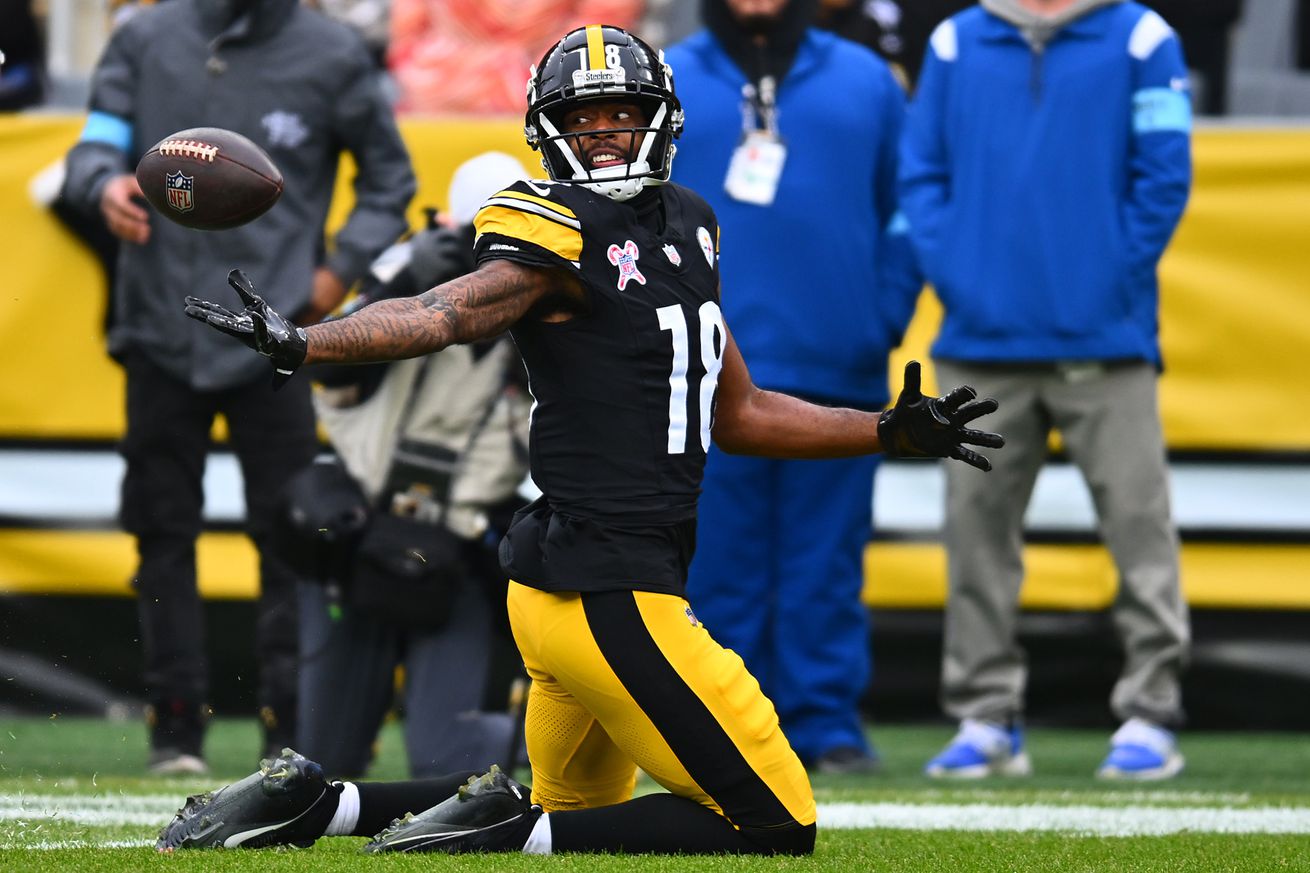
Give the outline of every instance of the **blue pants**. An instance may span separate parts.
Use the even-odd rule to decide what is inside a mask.
[[[863,551],[870,535],[873,478],[880,458],[872,456],[832,460],[784,460],[731,456],[711,447],[700,503],[696,554],[690,569],[687,598],[715,640],[739,653],[777,709],[783,729],[798,755],[808,763],[840,745],[867,749],[857,706],[871,676],[868,613],[861,601]]]

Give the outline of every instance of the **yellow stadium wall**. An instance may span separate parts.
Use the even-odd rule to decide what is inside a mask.
[[[1310,331],[1310,129],[1209,128],[1195,135],[1195,190],[1182,226],[1162,265],[1162,333],[1167,369],[1160,386],[1167,444],[1174,450],[1310,454],[1310,404],[1304,403]],[[0,381],[0,441],[115,440],[123,428],[121,372],[105,355],[101,327],[106,289],[92,255],[27,193],[31,179],[66,152],[79,134],[83,117],[37,114],[0,117],[0,225],[3,229],[5,274],[0,305],[0,349],[7,377]],[[71,591],[128,595],[133,553],[129,539],[118,533],[41,530],[0,530],[0,592]],[[1187,594],[1193,605],[1310,608],[1310,547],[1194,544],[1183,550]],[[523,144],[518,119],[495,120],[412,120],[401,123],[418,171],[420,189],[412,208],[416,225],[424,205],[443,207],[450,174],[462,160],[488,148],[503,149],[536,168],[536,158]],[[1096,608],[1109,602],[1115,581],[1105,551],[1091,546],[1042,546],[1029,549],[1030,571],[1024,602],[1035,607]],[[868,603],[886,607],[940,606],[944,590],[944,558],[936,544],[873,544],[866,555]],[[249,597],[254,589],[254,558],[241,536],[216,533],[204,536],[200,553],[202,590],[211,597]],[[894,356],[893,373],[908,356],[924,360],[940,314],[935,299],[926,293],[902,348]],[[351,168],[344,167],[331,221],[340,221],[349,205]],[[225,292],[221,276],[197,294]],[[750,245],[725,228],[724,245]]]

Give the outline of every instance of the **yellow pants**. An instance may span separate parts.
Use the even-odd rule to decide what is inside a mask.
[[[548,811],[599,807],[630,799],[639,767],[673,794],[689,798],[724,816],[738,828],[770,828],[813,824],[817,815],[808,776],[779,727],[775,710],[737,654],[720,646],[698,622],[685,599],[667,594],[624,591],[596,593],[547,592],[510,582],[508,608],[514,636],[532,681],[526,712],[526,740],[533,773],[533,800]]]

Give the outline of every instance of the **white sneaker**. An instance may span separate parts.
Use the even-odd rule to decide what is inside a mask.
[[[1111,750],[1096,772],[1096,776],[1103,779],[1151,781],[1173,778],[1184,769],[1184,758],[1178,751],[1176,738],[1173,733],[1147,720],[1135,717],[1125,722],[1110,739]]]
[[[152,753],[148,765],[149,773],[156,775],[204,775],[208,773],[207,763],[198,756],[169,749]]]
[[[1022,729],[1017,726],[1009,728],[997,723],[966,718],[961,723],[959,731],[942,752],[928,762],[924,771],[929,777],[973,779],[996,775],[1017,777],[1030,775],[1032,771],[1030,759],[1023,747],[1024,742]]]

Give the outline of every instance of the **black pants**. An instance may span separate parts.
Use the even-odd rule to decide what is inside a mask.
[[[300,625],[302,651],[296,749],[320,764],[330,777],[346,779],[364,775],[370,765],[378,732],[393,700],[394,668],[404,665],[405,743],[411,778],[427,778],[463,769],[480,772],[496,761],[504,767],[515,724],[507,711],[484,711],[484,699],[496,647],[512,647],[512,642],[493,628],[492,604],[480,587],[491,582],[468,577],[458,583],[452,615],[445,625],[435,630],[408,630],[352,607],[348,600],[340,618],[330,618],[323,586],[301,582]]]
[[[139,562],[136,580],[144,655],[144,678],[150,698],[207,702],[209,689],[202,606],[196,583],[195,542],[202,529],[203,476],[211,426],[217,413],[225,416],[232,445],[243,472],[248,531],[259,552],[261,581],[256,636],[259,705],[286,706],[295,700],[297,657],[296,579],[270,552],[269,535],[287,480],[315,457],[318,447],[307,378],[294,379],[275,395],[265,375],[252,383],[218,392],[197,392],[136,352],[124,359],[127,380],[127,433],[119,448],[127,464],[121,495],[121,524],[137,538]]]

